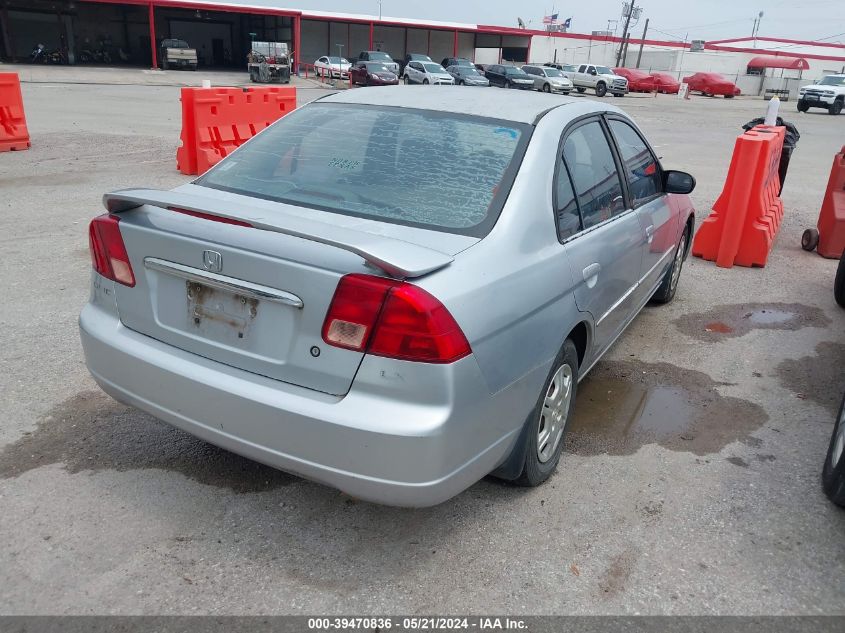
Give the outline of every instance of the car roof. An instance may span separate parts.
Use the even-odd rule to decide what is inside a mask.
[[[551,109],[574,103],[585,104],[587,100],[529,91],[503,90],[485,94],[485,98],[479,98],[478,90],[488,90],[483,88],[441,86],[435,90],[411,87],[399,87],[395,89],[374,88],[362,88],[336,93],[319,100],[319,103],[338,103],[412,108],[477,116],[533,124],[538,117]],[[595,111],[617,110],[612,107],[589,101],[595,104]]]

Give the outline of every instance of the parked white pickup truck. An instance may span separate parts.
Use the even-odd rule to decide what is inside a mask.
[[[575,73],[563,73],[569,75],[577,91],[582,93],[587,89],[593,89],[597,97],[602,97],[609,92],[616,97],[623,97],[628,91],[628,82],[626,78],[614,74],[608,67],[590,64],[581,64]]]
[[[845,74],[827,75],[816,84],[804,86],[799,89],[799,99],[797,103],[798,112],[807,112],[810,107],[826,108],[831,115],[838,115],[845,106]]]

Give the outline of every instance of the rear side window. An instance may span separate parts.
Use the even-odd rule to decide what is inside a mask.
[[[581,214],[583,228],[587,229],[609,219],[625,210],[622,186],[613,155],[601,124],[597,121],[591,121],[573,130],[564,141],[563,158],[571,176],[575,194]]]
[[[559,240],[563,241],[581,231],[581,219],[569,173],[565,163],[561,160],[558,165],[558,170],[556,186],[556,209]]]
[[[482,237],[496,223],[531,133],[530,125],[478,117],[416,109],[317,103],[293,111],[245,145],[196,182],[200,185],[331,212]]]
[[[586,67],[585,65],[582,65],[578,68],[578,72],[582,73],[586,72]]]
[[[662,192],[662,178],[657,160],[637,131],[629,124],[621,120],[613,119],[609,121],[609,126],[614,137],[622,160],[623,166],[634,208],[648,201]]]

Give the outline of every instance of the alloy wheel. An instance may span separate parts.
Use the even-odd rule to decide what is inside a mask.
[[[673,266],[672,275],[670,282],[670,295],[675,292],[680,276],[686,245],[686,239],[687,241],[686,232],[682,236],[678,246]]]
[[[554,456],[567,422],[570,403],[573,391],[573,370],[568,364],[563,364],[558,368],[549,384],[541,407],[537,441],[537,451],[539,462],[544,463],[548,461]]]

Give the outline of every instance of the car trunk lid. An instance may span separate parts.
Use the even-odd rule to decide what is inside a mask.
[[[396,231],[375,221],[358,219],[354,224],[341,216],[193,186],[174,191],[126,190],[104,196],[106,207],[121,218],[120,229],[136,280],[134,287],[115,284],[119,318],[126,327],[201,356],[264,376],[340,396],[347,392],[364,354],[324,344],[320,332],[339,279],[347,273],[373,273],[374,267],[395,278],[414,278],[449,265],[455,253],[475,243],[478,239],[406,227],[401,235],[419,238],[407,241],[383,233]],[[434,240],[439,235],[447,253],[419,243]]]

